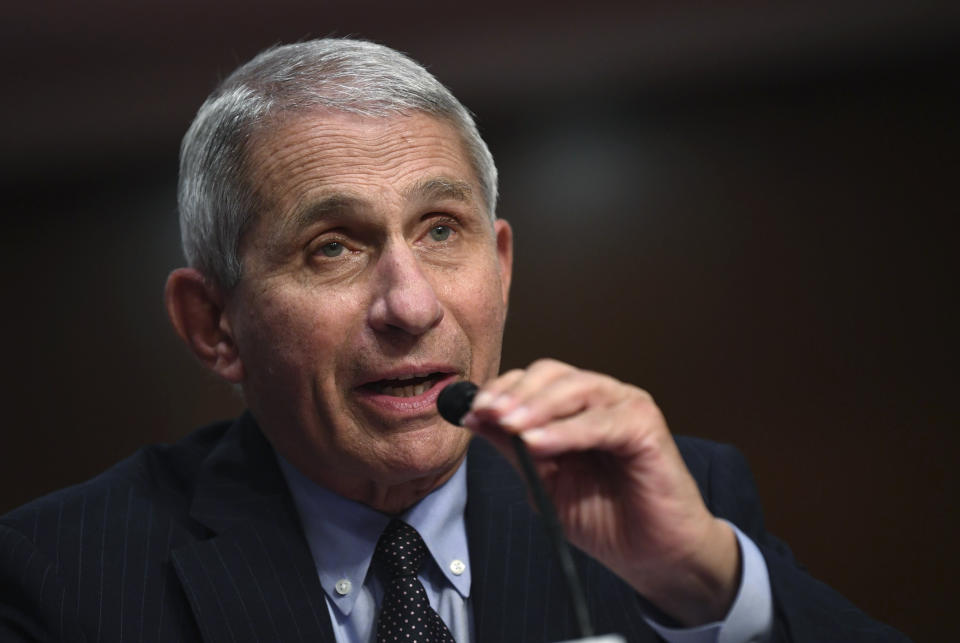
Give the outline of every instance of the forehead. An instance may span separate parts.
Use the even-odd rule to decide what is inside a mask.
[[[459,133],[449,122],[419,113],[386,117],[369,117],[324,110],[288,116],[254,134],[248,149],[249,174],[261,197],[284,210],[295,207],[298,201],[325,193],[350,194],[373,198],[394,198],[410,193],[411,187],[426,180],[439,179],[468,184],[476,195],[481,194],[476,176]]]

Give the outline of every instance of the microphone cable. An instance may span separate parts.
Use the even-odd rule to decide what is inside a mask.
[[[572,603],[575,617],[582,638],[593,637],[593,629],[589,616],[584,592],[572,556],[569,544],[565,537],[554,506],[545,490],[524,442],[519,435],[513,434],[511,440],[514,450],[533,498],[534,503],[544,522],[545,531],[559,561],[566,587]],[[468,381],[458,381],[445,387],[438,397],[437,405],[440,415],[449,422],[459,426],[463,418],[469,411],[478,388],[476,384]]]

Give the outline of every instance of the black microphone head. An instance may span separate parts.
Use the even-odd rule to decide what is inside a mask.
[[[467,414],[478,389],[477,385],[469,381],[459,381],[448,385],[442,390],[437,400],[437,407],[440,414],[446,421],[459,426],[463,417]]]

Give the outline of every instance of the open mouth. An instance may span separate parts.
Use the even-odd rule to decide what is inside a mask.
[[[364,388],[378,394],[401,398],[415,397],[424,394],[440,381],[449,375],[448,373],[434,372],[423,374],[415,374],[407,377],[379,380],[365,384]]]

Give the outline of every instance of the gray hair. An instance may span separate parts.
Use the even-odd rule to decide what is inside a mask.
[[[384,117],[420,112],[448,121],[459,131],[481,188],[491,218],[495,217],[497,194],[497,172],[491,153],[479,134],[471,113],[436,79],[414,60],[392,49],[371,42],[346,39],[321,39],[270,48],[233,72],[205,101],[181,143],[178,197],[182,243],[188,263],[229,291],[239,282],[242,272],[239,250],[242,235],[255,218],[258,206],[256,188],[248,181],[247,144],[253,134],[281,114],[323,108],[365,116]]]

